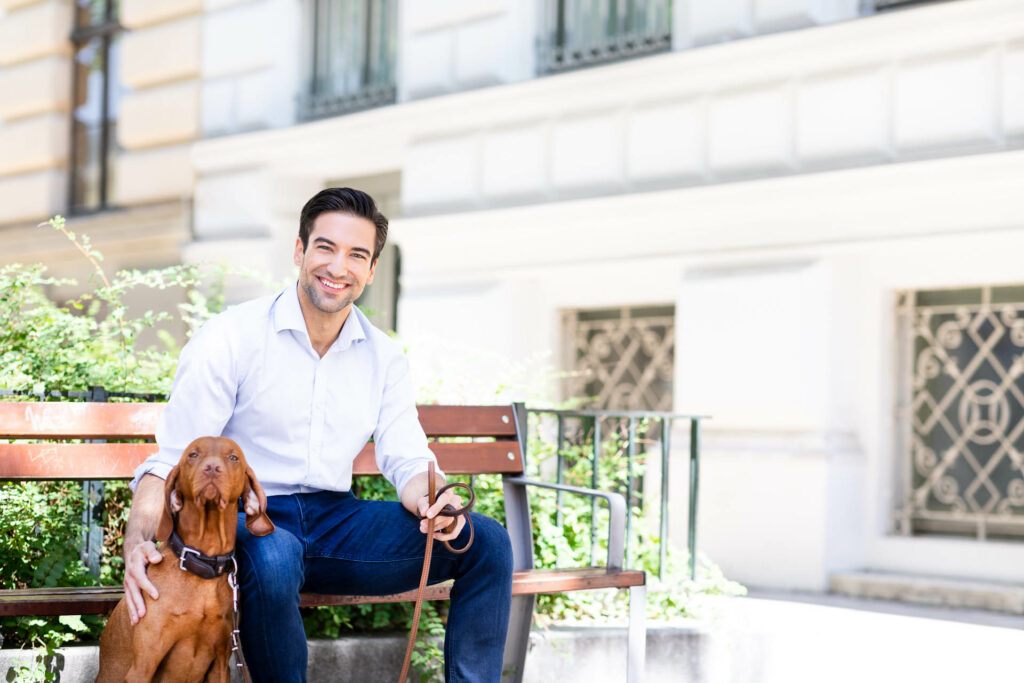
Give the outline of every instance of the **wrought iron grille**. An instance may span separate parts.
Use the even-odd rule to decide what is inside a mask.
[[[938,2],[944,2],[949,0],[873,0],[873,8],[877,11],[881,11],[914,5],[936,4]]]
[[[564,314],[565,336],[568,345],[566,366],[571,370],[566,391],[568,397],[583,398],[589,407],[605,410],[643,410],[670,411],[673,399],[674,347],[674,306],[657,306],[573,311]]]
[[[307,120],[343,114],[393,103],[396,99],[395,76],[395,60],[397,36],[397,0],[313,0],[312,42],[313,50],[310,87],[307,94],[300,98],[300,116]]]
[[[539,63],[541,72],[550,73],[669,50],[671,46],[671,0],[547,0],[545,10],[545,25],[539,45]]]
[[[903,292],[898,303],[905,386],[901,408],[903,464],[903,492],[895,513],[895,529],[905,534],[931,532],[974,535],[978,537],[1024,537],[1024,285],[965,289]]]

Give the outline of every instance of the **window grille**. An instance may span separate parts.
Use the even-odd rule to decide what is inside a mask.
[[[944,2],[949,0],[873,0],[873,7],[875,11],[882,11],[915,5],[935,4],[938,2]]]
[[[540,43],[540,71],[550,73],[664,51],[671,49],[672,0],[546,0],[545,26]]]
[[[669,306],[640,307],[570,311],[564,314],[565,336],[567,343],[567,367],[571,370],[567,388],[567,397],[586,399],[587,406],[604,410],[642,410],[671,411],[673,401],[674,347],[674,306]]]
[[[71,112],[71,131],[69,189],[69,214],[78,214],[108,208],[113,184],[113,162],[118,152],[116,129],[118,103],[123,90],[118,81],[121,27],[117,18],[119,0],[76,0],[74,29],[71,35],[73,47],[72,78],[73,98]]]
[[[396,97],[395,78],[395,60],[397,37],[397,0],[313,0],[311,77],[308,91],[300,100],[300,116],[307,120],[337,115],[393,103]]]
[[[1024,285],[1020,286],[989,286],[966,289],[901,292],[897,307],[902,387],[898,409],[902,462],[894,523],[896,532],[972,535],[980,539],[1024,537]]]

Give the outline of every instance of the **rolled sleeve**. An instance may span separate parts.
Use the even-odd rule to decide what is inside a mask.
[[[400,497],[405,487],[414,476],[427,471],[429,462],[437,463],[436,457],[428,446],[427,438],[418,418],[408,362],[404,356],[399,355],[389,364],[380,413],[374,433],[375,456],[378,467],[386,479],[393,484]],[[445,475],[441,470],[436,469],[437,474]]]
[[[142,477],[147,473],[166,478],[188,444],[201,436],[220,436],[234,409],[237,387],[230,339],[222,331],[220,321],[216,318],[207,323],[186,345],[181,353],[170,397],[157,425],[156,438],[159,450],[136,468],[130,487],[134,491]]]

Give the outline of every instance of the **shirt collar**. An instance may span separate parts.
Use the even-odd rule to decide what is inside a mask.
[[[298,284],[296,283],[287,287],[279,293],[274,306],[273,318],[275,332],[279,332],[286,330],[294,330],[300,333],[308,339],[308,334],[299,301],[297,291]],[[347,349],[354,343],[367,339],[362,312],[353,305],[338,337],[332,345],[331,351]]]

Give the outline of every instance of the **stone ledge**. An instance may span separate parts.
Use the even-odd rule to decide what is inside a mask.
[[[626,632],[624,628],[553,628],[546,630],[535,630],[531,635],[523,683],[546,683],[553,680],[599,683],[616,683],[625,679]],[[359,672],[350,680],[371,681],[393,681],[401,667],[406,643],[405,634],[391,636],[365,635],[309,640],[309,661],[307,675],[309,681],[337,681],[342,672]],[[694,627],[648,628],[646,683],[674,683],[679,680],[708,681],[705,670],[708,638],[704,628]],[[80,646],[60,649],[56,662],[62,683],[92,683],[98,671],[98,646]],[[5,675],[10,667],[20,661],[26,664],[33,654],[22,650],[0,650],[0,675]],[[233,675],[231,680],[237,683],[240,679]]]
[[[1024,586],[1012,584],[983,582],[949,578],[877,572],[832,573],[829,580],[830,592],[844,596],[965,609],[972,609],[1024,616]]]

